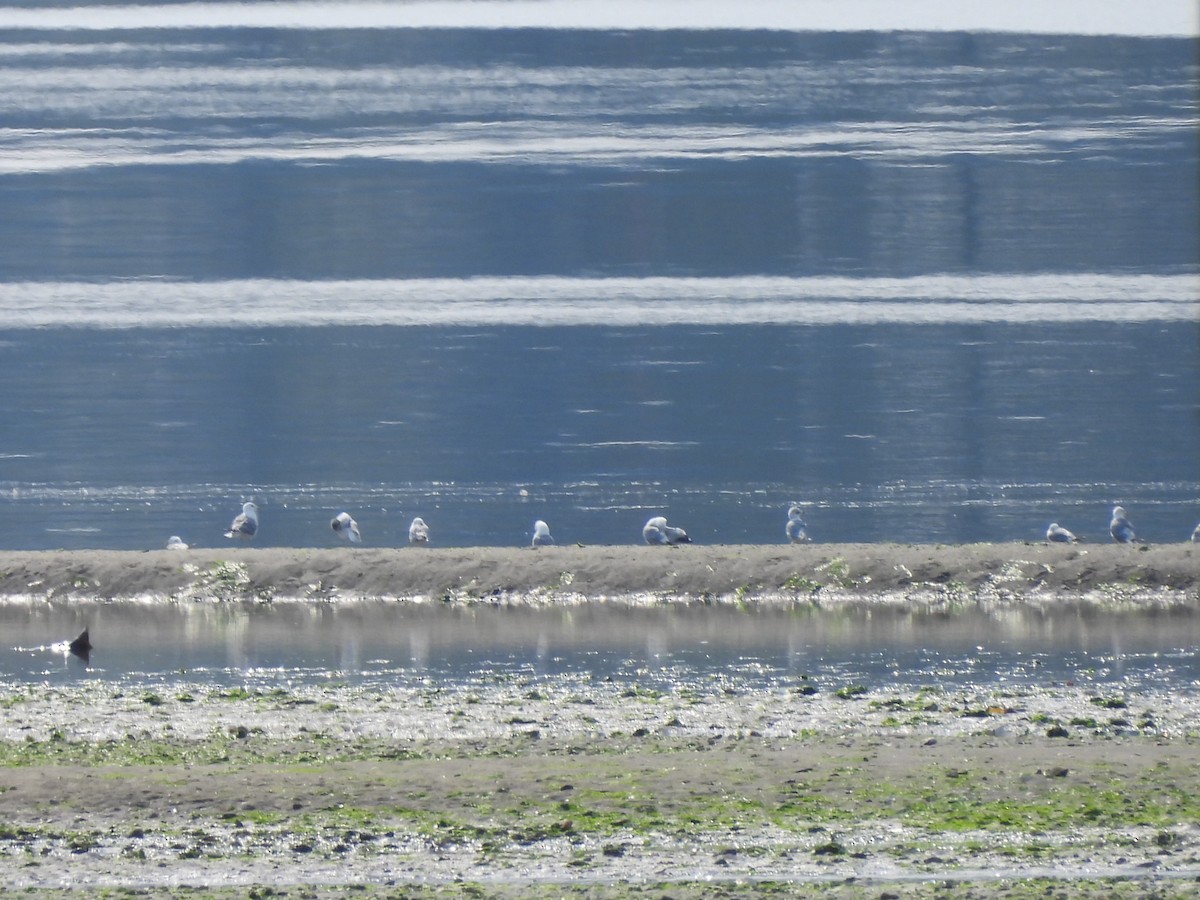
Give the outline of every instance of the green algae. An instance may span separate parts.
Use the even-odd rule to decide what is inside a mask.
[[[621,756],[547,756],[537,761],[543,779],[562,782],[558,790],[497,793],[491,783],[466,787],[442,801],[436,812],[416,806],[343,806],[317,814],[245,813],[247,821],[259,825],[286,822],[293,832],[360,826],[403,828],[436,843],[466,840],[534,842],[569,833],[611,838],[620,835],[710,832],[751,829],[764,822],[802,837],[813,828],[887,821],[931,833],[993,832],[1056,833],[1079,827],[1103,828],[1142,827],[1164,829],[1200,819],[1200,781],[1194,767],[1167,766],[1141,773],[1135,781],[1102,777],[1094,769],[1084,781],[1025,773],[1003,774],[962,769],[924,770],[862,778],[859,767],[846,765],[752,790],[730,779],[721,790],[695,788],[677,791],[668,799],[655,795],[663,770],[623,770]],[[123,767],[154,767],[154,771],[138,770],[138,778],[169,782],[173,771],[200,765],[212,777],[233,777],[246,765],[280,765],[279,775],[323,775],[350,761],[381,758],[379,745],[331,745],[323,757],[280,741],[239,756],[237,739],[218,733],[203,741],[174,743],[144,739],[90,743],[59,740],[0,746],[0,765],[13,766],[86,764],[104,768],[104,778],[121,778]],[[590,771],[593,784],[573,784]]]
[[[697,735],[654,726],[625,735],[532,738],[512,730],[495,739],[406,741],[348,735],[323,717],[321,695],[235,688],[184,699],[159,691],[160,704],[147,704],[143,691],[120,697],[117,706],[159,723],[163,713],[209,707],[221,723],[206,734],[186,739],[161,723],[157,737],[140,730],[115,740],[78,740],[62,728],[36,739],[0,743],[0,768],[39,767],[44,779],[79,768],[97,780],[135,780],[182,798],[197,789],[214,801],[191,806],[172,819],[128,818],[121,827],[142,832],[116,848],[136,860],[154,857],[149,839],[169,841],[174,859],[213,860],[295,855],[332,861],[436,850],[476,855],[483,863],[509,866],[529,853],[553,856],[578,873],[606,870],[613,860],[636,860],[646,847],[704,841],[721,867],[801,858],[824,867],[850,864],[865,854],[895,858],[910,872],[951,871],[963,864],[946,853],[969,859],[974,852],[1051,866],[1069,850],[1111,851],[1121,840],[1139,841],[1149,852],[1185,856],[1193,850],[1181,827],[1200,819],[1200,769],[1183,750],[1152,766],[1126,765],[1119,774],[1097,758],[1051,767],[1064,745],[1035,733],[1020,740],[1039,747],[1035,765],[1005,766],[1005,748],[987,736],[939,737],[935,743],[944,765],[928,765],[920,741],[899,736],[916,764],[888,768],[882,738],[857,735],[852,752],[843,748],[844,732],[795,729],[788,738],[767,739],[746,728]],[[87,806],[62,807],[58,824],[0,835],[9,855],[37,840],[66,854],[86,854],[114,842],[113,832],[87,826]],[[856,714],[887,727],[888,716],[957,716],[967,703],[933,688],[907,693],[857,694]],[[486,709],[512,716],[513,704],[533,704],[546,719],[588,697],[517,679]],[[675,702],[702,706],[712,698],[617,686],[613,698],[640,710]],[[1110,744],[1120,754],[1157,745],[1158,738],[1095,722],[1094,749]],[[269,734],[255,724],[259,711],[302,707],[300,733]],[[245,776],[286,792],[286,800],[240,789]],[[426,693],[414,700],[450,710],[466,696]],[[1120,707],[1091,702],[1085,692],[1073,702],[1095,712]],[[30,804],[31,815],[52,816],[56,808]],[[869,852],[856,842],[863,833],[876,836]],[[976,757],[982,745],[997,763],[985,765]],[[845,851],[816,854],[814,848],[836,845]],[[775,771],[781,759],[792,760],[787,771]],[[84,826],[63,827],[76,814]],[[994,701],[973,698],[986,712]],[[851,706],[833,699],[830,709]]]

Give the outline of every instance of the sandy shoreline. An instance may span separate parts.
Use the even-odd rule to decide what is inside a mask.
[[[5,719],[0,741],[0,883],[12,890],[48,891],[70,885],[75,897],[127,888],[148,896],[178,896],[190,885],[242,897],[254,885],[304,889],[302,896],[455,896],[455,886],[472,885],[472,896],[623,897],[760,896],[768,883],[776,893],[841,896],[919,896],[1022,897],[1069,891],[1071,895],[1188,897],[1200,872],[1199,698],[1165,691],[1112,695],[1084,686],[946,692],[935,689],[809,693],[796,683],[752,691],[735,677],[703,689],[653,691],[622,681],[534,678],[449,690],[436,683],[384,690],[343,685],[243,690],[184,683],[136,688],[102,683],[0,690]]]
[[[750,670],[682,683],[650,684],[637,672],[493,673],[456,683],[429,676],[382,682],[212,684],[188,676],[80,677],[63,683],[0,682],[0,886],[35,896],[243,897],[262,886],[307,897],[504,897],[673,898],[782,896],[967,898],[1192,896],[1200,873],[1200,696],[1191,682],[1091,681],[1086,671],[1010,685],[988,670],[959,686],[899,682],[870,689],[782,674],[767,682]],[[1200,547],[1188,544],[1143,547],[1007,544],[961,546],[856,545],[313,550],[256,548],[141,552],[0,552],[0,601],[144,608],[105,601],[146,598],[189,605],[157,612],[212,610],[204,602],[406,600],[481,606],[457,612],[493,617],[516,629],[532,612],[505,607],[598,601],[569,613],[590,641],[590,614],[620,603],[681,604],[681,620],[740,613],[714,603],[860,604],[868,618],[925,603],[949,610],[1001,609],[1011,619],[1015,604],[1110,604],[1155,624],[1192,621],[1200,605]],[[304,606],[255,607],[274,615],[308,611]],[[358,606],[382,616],[396,606],[366,602]]]
[[[1193,602],[1200,594],[1200,545],[1189,543],[1135,546],[1012,543],[963,545],[845,544],[650,547],[622,546],[527,548],[280,549],[235,547],[181,551],[0,551],[0,597],[172,597],[176,599],[297,599],[332,596],[456,600],[496,598],[542,600],[644,596],[684,599],[789,599],[933,594],[996,598],[1047,595],[1078,596],[1101,591],[1129,596],[1162,594]]]

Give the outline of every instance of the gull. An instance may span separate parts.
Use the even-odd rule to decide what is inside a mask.
[[[426,545],[429,541],[429,528],[421,517],[415,517],[409,527],[409,542],[413,545]]]
[[[189,550],[189,545],[176,535],[171,535],[166,544],[166,549],[171,550]]]
[[[680,528],[669,526],[665,517],[657,516],[648,520],[643,528],[643,537],[648,544],[665,544],[672,545],[691,542],[686,532]]]
[[[1200,543],[1200,524],[1197,524],[1191,536],[1191,542],[1196,543]]]
[[[551,536],[548,524],[542,520],[537,520],[534,524],[534,531],[532,537],[532,546],[534,547],[555,545],[554,538]]]
[[[807,527],[803,517],[802,509],[794,503],[788,510],[788,519],[784,532],[791,543],[807,543],[810,539],[807,533]]]
[[[1050,542],[1058,542],[1071,544],[1075,543],[1078,539],[1072,532],[1055,522],[1049,525],[1046,532],[1046,539]]]
[[[1119,543],[1131,543],[1136,541],[1135,533],[1132,524],[1128,521],[1126,510],[1120,506],[1114,506],[1112,513],[1112,518],[1110,524],[1110,532],[1114,540]]]
[[[229,529],[223,534],[227,538],[235,538],[245,540],[250,540],[255,536],[258,529],[258,509],[254,502],[245,502],[242,508],[242,512],[234,518]]]
[[[331,521],[331,528],[339,537],[352,543],[361,543],[361,535],[357,523],[348,513],[343,511],[336,515]]]

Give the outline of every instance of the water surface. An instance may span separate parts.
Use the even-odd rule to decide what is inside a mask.
[[[95,7],[84,15],[0,9],[0,420],[0,548],[160,547],[171,533],[210,547],[246,498],[260,504],[262,545],[324,546],[332,514],[350,508],[371,545],[403,544],[409,519],[422,515],[439,545],[524,544],[535,518],[547,519],[561,541],[635,542],[646,518],[661,511],[705,543],[782,541],[784,509],[802,501],[817,541],[1037,539],[1051,520],[1103,541],[1111,504],[1123,503],[1147,540],[1185,540],[1200,517],[1200,251],[1194,42],[1167,26],[1151,36],[1061,34],[1035,16],[1026,32],[800,30],[777,20],[766,29],[618,28],[399,27],[371,4],[252,4],[208,9],[177,3],[155,12]],[[501,5],[518,25],[523,4],[469,4],[472,15]],[[269,28],[236,19],[242,14],[274,16]],[[291,15],[340,15],[338,27]]]
[[[390,602],[154,605],[120,602],[97,604],[9,604],[0,606],[0,678],[22,682],[69,683],[87,679],[141,685],[182,679],[192,683],[266,688],[334,682],[378,686],[432,682],[446,685],[561,677],[637,683],[670,691],[690,684],[711,691],[727,681],[752,690],[810,683],[823,692],[858,683],[871,688],[972,690],[984,684],[1017,690],[1061,684],[1094,684],[1097,691],[1137,692],[1170,686],[1190,693],[1200,687],[1200,626],[1191,610],[1116,613],[1068,606],[945,614],[866,606],[840,611],[575,607],[565,610],[427,607]],[[63,642],[86,624],[95,647],[87,663],[67,652]]]

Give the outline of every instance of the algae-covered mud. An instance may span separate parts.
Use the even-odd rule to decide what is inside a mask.
[[[452,551],[391,550],[0,554],[4,649],[0,662],[0,885],[32,895],[461,897],[1042,896],[1192,896],[1200,876],[1200,680],[1196,547],[1053,547],[1023,544],[950,548],[883,546],[618,548]],[[76,626],[91,626],[94,651],[86,664],[65,647]]]
[[[1200,740],[1195,693],[1099,691],[1092,685],[948,692],[937,688],[878,690],[797,680],[763,691],[734,676],[672,692],[639,688],[634,680],[531,677],[392,690],[343,686],[216,690],[184,681],[132,690],[92,681],[72,688],[7,687],[0,750],[0,876],[8,888],[127,888],[167,894],[188,886],[247,891],[260,884],[312,895],[336,895],[355,886],[376,896],[438,895],[452,886],[477,885],[477,895],[691,896],[698,886],[715,884],[728,895],[756,895],[759,889],[905,891],[950,883],[973,886],[971,896],[1008,895],[1028,879],[1052,879],[1064,889],[1121,883],[1185,897],[1200,876]]]

